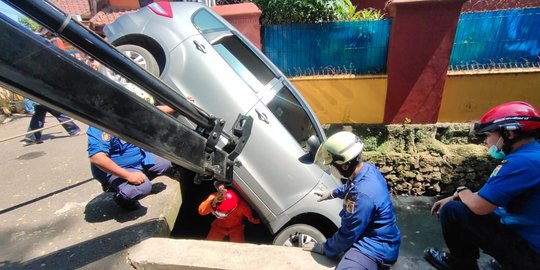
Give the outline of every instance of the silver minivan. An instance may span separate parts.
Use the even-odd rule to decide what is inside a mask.
[[[274,245],[300,246],[310,241],[323,241],[334,233],[340,225],[339,213],[342,207],[340,199],[318,202],[314,191],[332,189],[341,184],[340,180],[313,164],[313,158],[319,144],[325,139],[325,135],[315,115],[300,94],[281,72],[251,43],[242,34],[215,12],[202,4],[181,2],[158,2],[149,5],[133,13],[123,15],[104,29],[108,41],[134,61],[158,77],[181,95],[193,97],[195,104],[210,113],[226,120],[225,131],[232,133],[232,125],[239,113],[253,116],[254,122],[250,137],[242,152],[234,169],[233,185],[255,210],[275,237]],[[105,70],[111,79],[122,80],[117,75]]]

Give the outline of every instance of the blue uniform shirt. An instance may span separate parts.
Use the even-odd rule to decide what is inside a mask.
[[[134,168],[142,171],[142,165],[151,165],[155,163],[150,153],[136,146],[101,130],[90,126],[87,131],[88,139],[88,146],[87,150],[90,157],[100,152],[107,154],[117,165],[123,168]],[[101,170],[96,166],[92,164],[91,167],[93,176],[99,180],[105,180],[111,176],[111,175]]]
[[[478,195],[500,208],[494,210],[494,214],[500,217],[501,223],[506,225],[515,230],[536,252],[540,253],[540,144],[537,142],[532,142],[519,148],[507,156],[505,161],[495,169],[485,185],[479,190]]]
[[[361,169],[351,182],[350,179],[346,185],[336,188],[333,192],[334,197],[338,197],[343,199],[343,208],[340,213],[341,219],[341,226],[337,232],[329,239],[324,244],[325,253],[329,256],[334,256],[346,251],[352,246],[367,256],[381,263],[390,264],[394,263],[398,258],[400,243],[400,232],[396,223],[396,218],[386,183],[383,177],[375,166],[369,163],[364,163]]]

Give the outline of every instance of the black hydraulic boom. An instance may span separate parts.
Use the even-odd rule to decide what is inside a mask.
[[[192,105],[182,96],[130,60],[99,36],[72,19],[46,1],[24,0],[5,0],[13,7],[58,35],[111,69],[128,79],[197,125],[195,131],[177,119],[164,113],[127,90],[55,46],[2,14],[0,16],[0,84],[49,107],[66,113],[88,124],[99,128],[170,160],[174,163],[192,171],[207,179],[213,178],[227,182],[231,180],[234,161],[248,140],[253,119],[240,114],[234,126],[235,136],[222,133],[225,122]],[[223,149],[216,147],[217,140],[222,134],[227,138],[229,143]]]

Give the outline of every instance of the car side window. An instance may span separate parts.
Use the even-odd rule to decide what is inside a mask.
[[[210,13],[207,11],[203,9],[200,10],[193,15],[193,23],[196,28],[203,34],[211,32],[221,31],[228,30],[228,28],[214,16]]]
[[[270,101],[267,106],[274,115],[296,140],[305,152],[309,152],[309,148],[307,144],[309,137],[316,134],[315,128],[305,110],[297,99],[292,93],[290,89],[285,86],[283,86]]]
[[[223,36],[212,44],[215,49],[231,67],[255,92],[259,92],[261,88],[269,83],[275,76],[273,72],[237,37],[233,35],[229,35],[227,36]]]
[[[236,36],[230,32],[230,29],[222,23],[213,15],[206,10],[202,9],[193,16],[193,23],[197,28],[214,48],[229,65],[252,90],[257,93],[273,79],[275,78],[275,75],[269,67],[241,40]],[[226,34],[216,35],[219,31]]]

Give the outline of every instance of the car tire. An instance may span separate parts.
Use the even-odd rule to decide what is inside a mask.
[[[310,242],[314,242],[323,243],[327,239],[319,230],[312,226],[305,224],[296,224],[287,227],[277,234],[273,242],[274,245],[284,246],[291,247],[303,247],[306,243]]]
[[[144,48],[136,45],[126,44],[128,45],[121,45],[116,47],[116,49],[125,54],[130,59],[153,75],[159,78],[159,73],[160,73],[158,64],[156,60],[150,52]],[[121,77],[117,74],[106,67],[102,65],[98,66],[98,71],[118,83],[125,83],[125,79]]]
[[[121,52],[125,54],[129,58],[140,66],[147,70],[150,73],[155,76],[159,76],[159,67],[157,62],[153,55],[149,51],[142,47],[136,45],[132,45],[128,44],[129,45],[121,45],[116,48]]]

